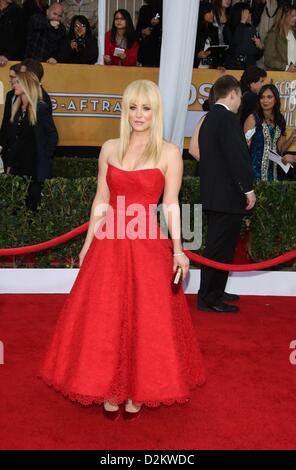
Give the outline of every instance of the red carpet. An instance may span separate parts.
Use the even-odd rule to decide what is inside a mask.
[[[5,364],[0,366],[1,401],[0,406],[0,449],[195,449],[296,449],[295,401],[296,393],[296,366],[289,363],[290,342],[296,338],[296,298],[244,297],[241,303],[241,313],[234,315],[222,315],[202,313],[195,310],[195,296],[188,296],[197,333],[204,356],[207,370],[207,383],[193,394],[192,399],[187,405],[167,407],[154,410],[145,409],[138,420],[128,423],[121,421],[113,423],[103,418],[100,407],[86,407],[72,403],[37,379],[38,365],[44,353],[46,345],[66,296],[62,295],[0,295],[0,339],[5,345]]]

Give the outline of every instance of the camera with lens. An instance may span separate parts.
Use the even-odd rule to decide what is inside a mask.
[[[78,36],[75,40],[77,44],[77,49],[80,50],[84,48],[85,48],[85,38],[80,36]]]
[[[247,56],[243,54],[241,54],[236,57],[236,61],[238,65],[241,68],[239,69],[244,69],[246,68],[247,60]]]

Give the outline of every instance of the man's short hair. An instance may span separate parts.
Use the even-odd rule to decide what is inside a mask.
[[[40,81],[42,80],[44,73],[44,69],[41,63],[41,62],[38,61],[33,59],[27,58],[29,59],[24,59],[21,63],[21,65],[26,67],[26,70],[34,73]]]
[[[259,81],[261,79],[259,78],[264,78],[267,76],[267,72],[263,69],[254,65],[253,66],[249,66],[243,73],[241,77],[240,83],[242,91],[242,92],[249,91],[250,91],[250,87],[251,83],[255,83]]]
[[[214,93],[215,101],[220,100],[218,99],[226,98],[233,90],[237,91],[240,90],[240,85],[238,81],[234,76],[230,75],[225,75],[216,80],[214,84]]]

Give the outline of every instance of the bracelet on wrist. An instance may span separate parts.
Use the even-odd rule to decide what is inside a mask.
[[[179,252],[181,253],[173,253],[173,256],[180,256],[185,255],[184,252]]]

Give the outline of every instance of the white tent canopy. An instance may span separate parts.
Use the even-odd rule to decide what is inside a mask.
[[[170,142],[175,143],[182,152],[183,146],[185,125],[190,91],[196,37],[199,6],[199,0],[164,0],[163,15],[163,30],[161,56],[159,84],[164,104],[164,119],[165,139]]]

